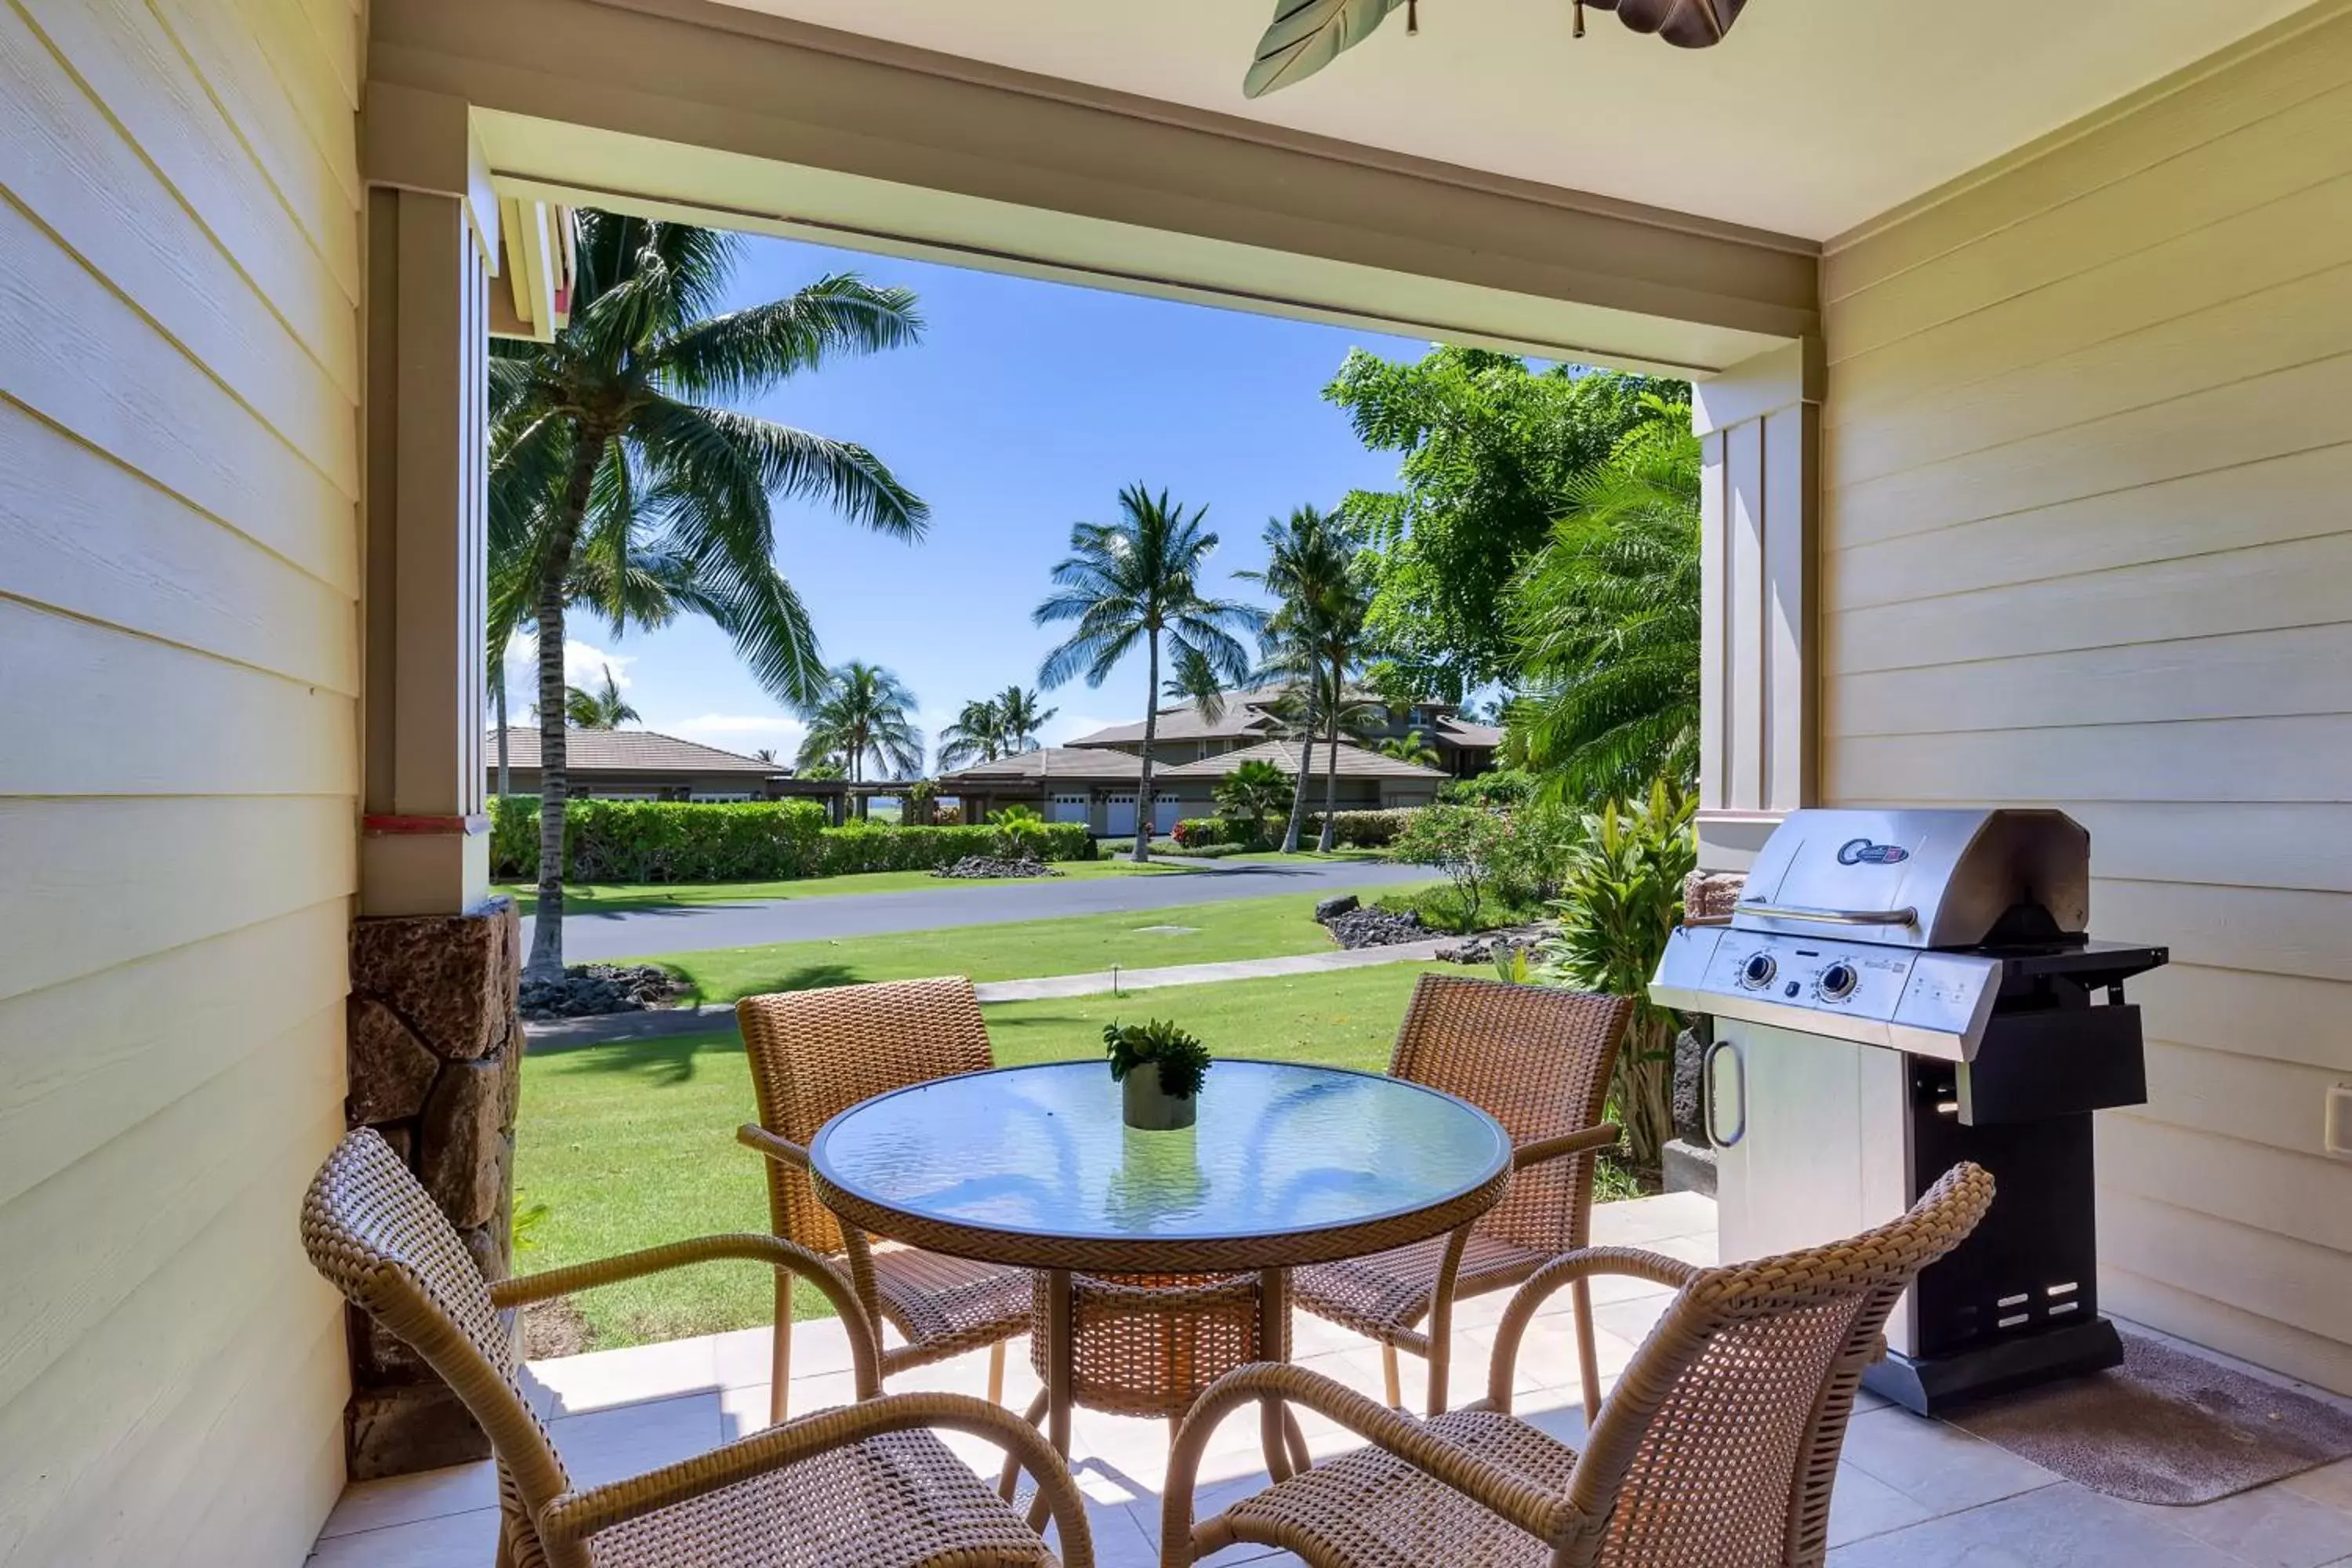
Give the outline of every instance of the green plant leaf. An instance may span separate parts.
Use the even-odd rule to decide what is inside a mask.
[[[1368,38],[1403,0],[1277,0],[1274,20],[1261,39],[1244,81],[1244,97],[1253,99],[1304,79],[1320,70],[1340,53]]]

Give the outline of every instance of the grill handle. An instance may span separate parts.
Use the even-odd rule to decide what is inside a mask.
[[[1736,914],[1838,926],[1916,926],[1918,917],[1915,908],[1877,910],[1859,910],[1741,901],[1735,909]]]
[[[1713,1147],[1719,1150],[1733,1148],[1743,1140],[1747,1130],[1746,1064],[1734,1040],[1720,1037],[1710,1044],[1702,1057],[1699,1077],[1700,1106],[1703,1131]],[[1716,1072],[1717,1058],[1727,1052],[1738,1072],[1734,1084],[1739,1116],[1737,1127],[1727,1137],[1718,1130],[1717,1119]]]

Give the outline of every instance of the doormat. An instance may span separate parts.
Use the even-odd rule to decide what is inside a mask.
[[[2352,1456],[2352,1409],[2257,1378],[2171,1343],[2125,1331],[2122,1367],[1987,1401],[1946,1416],[1949,1423],[2095,1491],[2126,1500],[2176,1507],[2208,1502]]]

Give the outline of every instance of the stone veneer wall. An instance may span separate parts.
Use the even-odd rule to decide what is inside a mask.
[[[517,1010],[519,921],[513,900],[499,898],[478,912],[461,915],[361,918],[352,929],[347,1125],[374,1127],[404,1159],[453,1223],[487,1279],[503,1279],[511,1268],[512,1146],[524,1038]],[[347,1414],[349,1469],[354,1480],[394,1475],[488,1457],[489,1442],[454,1395],[412,1352],[354,1308],[349,1314],[353,1392]]]

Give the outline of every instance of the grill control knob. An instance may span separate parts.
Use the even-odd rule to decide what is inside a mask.
[[[1818,994],[1825,1000],[1842,1000],[1852,994],[1858,981],[1858,973],[1851,964],[1840,962],[1827,965],[1818,975],[1816,984]]]
[[[1752,989],[1760,989],[1769,984],[1777,971],[1776,962],[1769,953],[1758,952],[1748,959],[1742,968],[1740,975],[1743,984]]]

